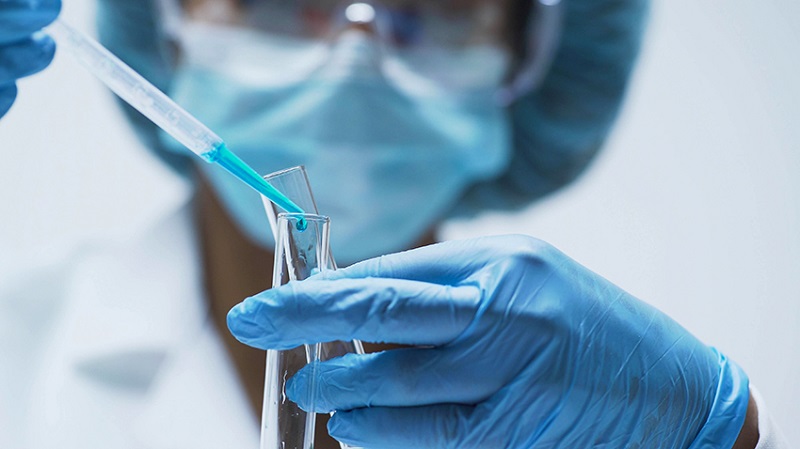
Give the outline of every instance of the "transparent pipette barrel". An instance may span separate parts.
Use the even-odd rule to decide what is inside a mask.
[[[316,414],[304,411],[286,398],[286,385],[288,380],[307,364],[311,364],[309,376],[310,383],[305,401],[312,409],[317,398],[315,381],[317,376],[314,371],[320,355],[320,344],[313,344],[282,351],[272,350],[267,351],[264,404],[262,414],[261,449],[313,449],[314,443]],[[327,269],[329,251],[328,242],[329,218],[312,214],[280,214],[276,220],[275,233],[276,237],[275,260],[273,276],[273,287],[277,287],[292,281],[300,281]]]
[[[183,145],[209,163],[216,163],[288,212],[299,212],[303,211],[283,195],[264,182],[256,172],[227,148],[222,139],[104,47],[92,38],[76,30],[61,20],[57,20],[46,29],[57,42],[59,48],[67,51],[83,66],[122,99]]]
[[[56,40],[59,46],[67,51],[117,95],[197,155],[204,157],[223,145],[222,139],[168,97],[126,64],[93,39],[78,31],[59,19],[46,29]]]

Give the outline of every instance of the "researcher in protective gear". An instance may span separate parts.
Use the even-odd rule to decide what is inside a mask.
[[[233,434],[252,434],[243,404],[260,409],[264,353],[247,349],[225,333],[226,323],[239,339],[258,348],[284,348],[306,342],[353,338],[412,346],[373,354],[348,356],[321,364],[319,412],[338,411],[327,427],[337,440],[365,447],[585,447],[754,448],[781,447],[743,371],[734,362],[700,342],[674,322],[543,243],[521,236],[446,243],[359,263],[336,274],[256,295],[227,313],[239,299],[267,288],[271,255],[267,224],[257,196],[211,165],[199,164],[142,117],[127,111],[144,143],[197,187],[190,211],[161,226],[196,236],[196,241],[150,239],[151,251],[182,244],[177,254],[202,260],[201,289],[145,288],[152,302],[173,304],[161,321],[179,324],[191,319],[202,322],[206,309],[195,304],[204,296],[215,328],[198,334],[195,350],[147,340],[165,351],[119,351],[92,358],[62,346],[84,376],[62,388],[44,386],[47,391],[60,391],[62,401],[83,401],[81,411],[31,406],[59,430],[61,447],[202,447],[242,445],[248,438],[223,440],[210,436],[216,418]],[[299,164],[306,165],[320,210],[334,220],[332,247],[338,261],[347,264],[433,242],[436,225],[449,215],[524,206],[572,181],[585,169],[604,141],[617,114],[640,43],[646,11],[645,0],[394,2],[178,0],[99,0],[99,35],[110,49],[222,136],[235,152],[262,174]],[[15,80],[44,68],[53,56],[54,43],[39,31],[58,15],[59,0],[0,2],[0,114],[8,111],[16,96]],[[195,424],[169,428],[174,403],[183,401]],[[286,393],[299,401],[309,380],[301,371]],[[48,447],[44,436],[19,439],[30,447]],[[86,378],[112,379],[99,394]],[[100,302],[103,289],[76,290]],[[159,279],[160,271],[150,266],[143,279]],[[152,317],[144,312],[137,316],[149,328]],[[246,400],[230,409],[238,390]],[[130,330],[131,341],[151,338]],[[290,300],[307,304],[300,315]],[[123,325],[112,334],[128,335]],[[161,401],[141,400],[154,393]]]

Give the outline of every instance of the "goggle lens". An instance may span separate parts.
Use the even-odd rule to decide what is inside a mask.
[[[417,46],[458,47],[482,44],[490,44],[504,46],[508,45],[507,20],[509,0],[393,0],[359,2],[326,0],[183,0],[182,4],[184,12],[190,19],[207,22],[242,26],[266,32],[311,39],[328,39],[336,36],[344,27],[358,25],[374,27],[387,44],[399,47]]]

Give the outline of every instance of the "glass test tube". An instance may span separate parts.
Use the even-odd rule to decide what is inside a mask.
[[[300,165],[263,176],[266,181],[306,212],[315,214],[319,213],[314,199],[305,168]],[[322,344],[320,358],[326,360],[350,353],[364,354],[362,342],[356,340],[345,342],[330,342]],[[274,203],[264,199],[264,204],[272,229],[277,229],[276,224],[277,217],[281,212]],[[333,255],[329,253],[328,258],[328,268],[332,270],[338,269]]]
[[[314,414],[308,415],[282,396],[278,396],[287,380],[309,360],[326,360],[350,353],[364,353],[363,346],[359,340],[343,342],[325,342],[314,347],[298,348],[281,355],[278,351],[267,351],[267,374],[265,380],[265,397],[262,414],[261,449],[272,449],[276,447],[292,449],[291,445],[273,446],[293,428],[294,440],[298,441],[298,427],[304,426],[303,436],[314,438]],[[311,216],[318,212],[304,167],[299,166],[273,173],[264,177],[267,182],[281,192]],[[272,202],[264,200],[264,204],[275,236],[275,271],[272,285],[277,286],[293,280],[287,271],[279,272],[279,267],[288,267],[291,260],[284,252],[291,248],[285,245],[286,239],[279,234],[291,232],[297,233],[297,228],[289,229],[280,220],[281,216],[298,220],[305,215],[299,214],[281,214],[279,209]],[[336,265],[326,239],[324,246],[327,257],[316,257],[318,261],[325,260],[326,265],[318,267],[320,271],[327,269],[336,270]],[[286,426],[279,423],[280,419],[287,420]],[[348,445],[340,444],[343,449],[349,449]],[[286,402],[274,402],[277,398]],[[304,440],[302,444],[311,444]],[[303,280],[306,276],[295,280]],[[310,221],[309,226],[315,223]],[[313,231],[317,232],[316,226]]]
[[[267,352],[267,368],[266,372],[264,405],[262,413],[261,449],[310,449],[314,448],[315,421],[316,415],[304,411],[286,397],[286,383],[293,375],[307,364],[315,364],[319,359],[321,344],[315,344],[282,351],[271,350]],[[329,252],[328,243],[329,221],[328,217],[305,214],[280,214],[276,219],[276,239],[273,287],[277,287],[291,281],[299,281],[327,269]],[[311,373],[312,384],[307,392],[309,396],[305,401],[313,407],[316,397],[315,374]]]

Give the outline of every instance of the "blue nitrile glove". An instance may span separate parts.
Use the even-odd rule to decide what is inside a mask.
[[[318,364],[318,412],[337,411],[328,424],[331,435],[345,443],[368,448],[693,448],[731,449],[744,422],[749,398],[748,376],[735,364],[704,344],[664,314],[628,294],[541,241],[522,236],[507,236],[445,243],[363,262],[350,268],[297,282],[249,298],[229,312],[228,325],[236,337],[247,344],[261,348],[287,349],[303,343],[353,339],[418,346],[364,355],[350,355]],[[299,399],[309,384],[307,369],[296,374],[287,391],[290,398]]]
[[[52,60],[55,53],[55,45],[52,39],[39,31],[53,21],[58,16],[61,6],[61,0],[0,0],[0,117],[4,116],[15,100],[17,93],[16,80],[37,73],[46,67]]]

